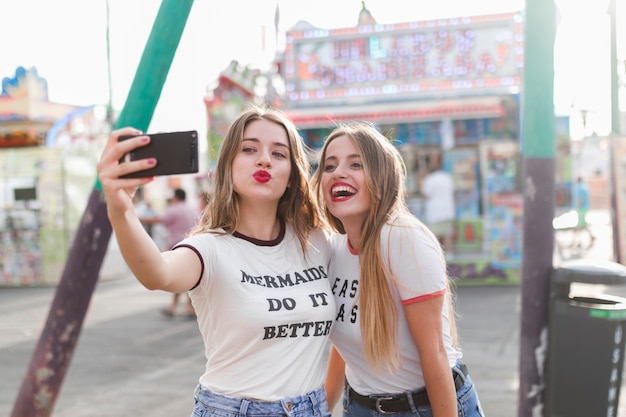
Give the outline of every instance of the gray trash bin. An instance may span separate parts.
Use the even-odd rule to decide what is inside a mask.
[[[606,417],[617,416],[619,395],[622,379],[626,333],[626,298],[606,294],[599,290],[601,285],[626,285],[626,266],[612,262],[599,262],[586,260],[564,262],[552,275],[549,315],[548,357],[546,371],[546,417],[564,417],[591,416]],[[571,288],[575,283],[599,285],[586,285],[587,289],[582,291]]]

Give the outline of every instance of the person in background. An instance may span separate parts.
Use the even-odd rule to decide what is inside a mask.
[[[424,178],[422,182],[421,192],[425,199],[425,222],[441,243],[446,254],[452,254],[454,247],[453,240],[455,213],[454,183],[451,175],[442,168],[441,156],[437,156],[431,163],[430,171]]]
[[[575,205],[575,209],[577,213],[577,224],[574,230],[575,234],[575,238],[578,246],[583,246],[583,239],[581,232],[587,233],[589,241],[589,246],[593,244],[595,237],[592,233],[587,222],[587,214],[589,210],[590,200],[590,194],[588,186],[582,177],[578,177],[576,183],[574,193]]]
[[[343,416],[348,417],[396,416],[483,417],[483,413],[476,390],[456,342],[456,331],[451,291],[444,255],[441,246],[431,231],[418,219],[409,212],[405,202],[405,168],[398,150],[368,122],[337,126],[327,138],[322,149],[318,168],[313,177],[313,183],[331,226],[338,234],[332,238],[333,256],[329,273],[337,311],[331,334],[332,349],[326,385],[331,410],[343,395]]]
[[[167,232],[167,236],[166,247],[162,250],[169,250],[176,244],[185,238],[187,234],[195,225],[199,216],[199,212],[186,202],[186,192],[183,188],[178,188],[173,191],[172,197],[168,199],[168,203],[162,214],[158,216],[148,217],[139,217],[140,221],[145,225],[152,225],[156,223],[162,224],[165,228]],[[173,317],[177,312],[182,293],[173,293],[171,303],[165,308],[161,310],[162,314],[168,317]],[[196,317],[191,300],[188,296],[187,301],[184,309],[183,316],[190,319]]]
[[[145,232],[134,211],[131,198],[136,187],[148,183],[152,179],[120,179],[122,175],[154,166],[157,160],[147,159],[119,164],[119,160],[126,152],[148,143],[150,137],[140,136],[119,143],[119,135],[137,135],[142,133],[132,128],[123,128],[112,133],[97,167],[107,203],[107,212],[125,259],[137,279],[147,288],[179,293],[187,290],[192,300],[205,347],[206,367],[196,388],[193,415],[323,417],[330,417],[324,386],[328,356],[329,335],[335,313],[335,306],[327,275],[331,255],[325,223],[308,181],[310,166],[303,142],[295,126],[282,111],[273,108],[254,106],[245,111],[234,120],[224,138],[215,168],[214,185],[200,220],[188,238],[162,253]]]
[[[158,215],[157,211],[153,208],[149,201],[146,201],[144,195],[143,188],[139,188],[135,194],[133,200],[135,204],[135,209],[139,217],[152,218]],[[144,227],[150,236],[155,240],[154,224],[144,224]]]

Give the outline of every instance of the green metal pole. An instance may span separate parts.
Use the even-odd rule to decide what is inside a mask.
[[[554,215],[555,160],[554,63],[554,44],[556,33],[556,8],[553,0],[526,0],[524,79],[522,93],[521,134],[523,169],[524,214],[521,296],[521,328],[519,367],[520,381],[518,403],[518,417],[530,417],[542,415],[545,386],[544,378],[546,366],[545,357],[536,352],[546,352],[549,299],[549,282],[553,266],[554,234],[552,223]]]
[[[99,181],[96,182],[69,253],[66,264],[52,303],[46,323],[15,402],[11,417],[47,417],[51,415],[81,330],[84,319],[100,270],[112,231],[106,212],[106,204],[103,198]],[[115,127],[133,126],[144,131],[148,128],[194,0],[163,0],[142,56],[124,107]]]

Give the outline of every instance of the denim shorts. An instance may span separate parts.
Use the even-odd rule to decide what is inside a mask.
[[[371,409],[353,400],[349,400],[348,387],[346,383],[346,389],[343,396],[343,417],[375,417],[379,416],[390,417],[433,417],[432,409],[430,405],[424,405],[416,406],[414,411],[403,411],[391,413],[381,413]],[[457,391],[457,408],[459,417],[485,417],[474,385],[468,374],[463,384]],[[459,362],[455,367],[456,369],[462,364]],[[376,396],[386,396],[386,394],[378,394]]]
[[[217,393],[202,387],[198,386],[194,394],[195,404],[191,417],[241,417],[245,416],[254,417],[272,417],[276,416],[301,417],[330,417],[325,390],[323,386],[306,394],[271,402],[229,396]]]

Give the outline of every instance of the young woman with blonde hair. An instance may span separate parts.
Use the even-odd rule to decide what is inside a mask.
[[[328,339],[335,312],[335,307],[327,276],[330,248],[316,198],[309,186],[309,162],[302,142],[293,123],[279,110],[261,107],[252,107],[240,115],[232,124],[223,141],[214,175],[215,184],[198,225],[191,234],[168,251],[162,253],[145,231],[135,213],[131,198],[136,187],[150,182],[152,178],[120,179],[121,175],[153,167],[157,161],[150,159],[118,164],[124,153],[148,143],[149,137],[130,127],[112,133],[97,167],[106,198],[108,214],[125,260],[138,280],[148,289],[189,293],[205,346],[206,368],[196,389],[193,416],[244,416],[263,415],[299,417],[330,416],[323,387],[328,355]],[[118,141],[119,135],[138,135],[130,140]]]
[[[457,348],[450,288],[443,251],[436,238],[427,227],[409,212],[405,203],[405,168],[399,152],[378,130],[368,123],[356,123],[336,127],[325,141],[313,180],[314,187],[323,200],[325,213],[331,226],[338,234],[333,241],[333,254],[329,275],[337,309],[331,336],[333,345],[326,384],[328,399],[332,409],[343,393],[344,417],[361,417],[394,413],[393,416],[478,417],[483,415],[475,388],[463,363],[461,351]]]

